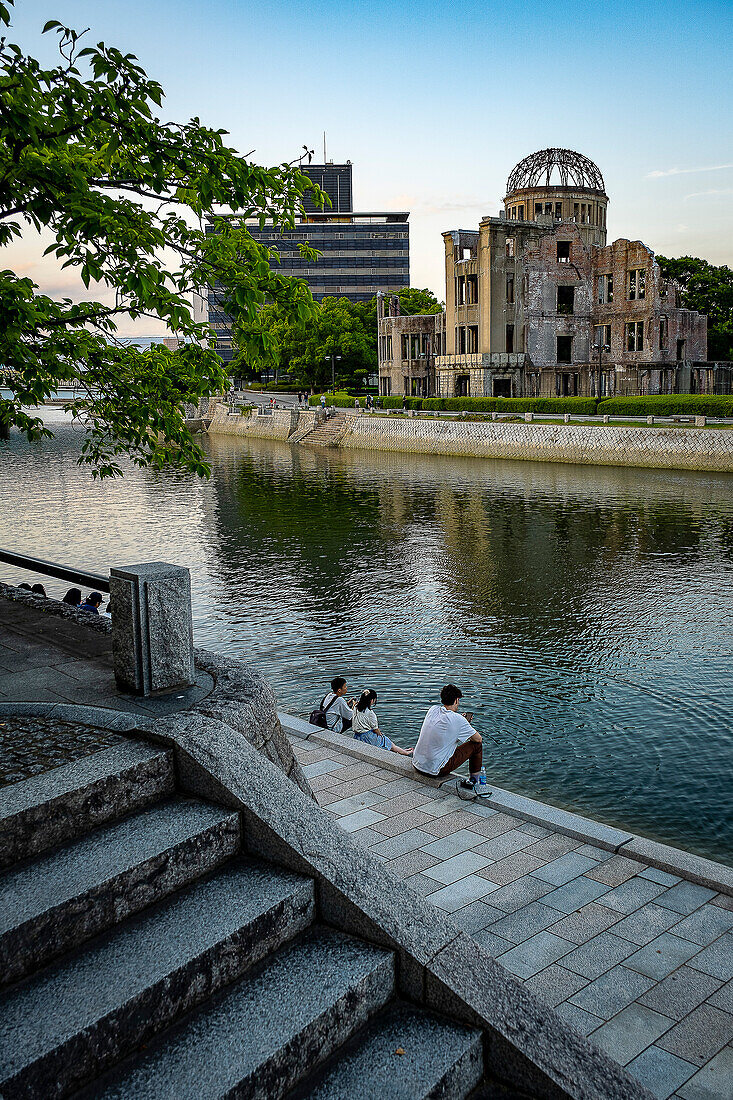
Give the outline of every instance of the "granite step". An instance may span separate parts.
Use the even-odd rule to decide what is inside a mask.
[[[312,1069],[323,1061],[391,998],[394,987],[394,955],[339,933],[318,928],[270,958],[256,973],[248,976],[214,1002],[195,1012],[183,1023],[78,1097],[85,1100],[204,1100],[234,1096],[255,1100],[278,1100]]]
[[[483,1074],[482,1037],[480,1031],[461,1026],[406,1005],[393,1005],[376,1017],[343,1049],[337,1052],[323,1069],[289,1094],[288,1100],[340,1100],[347,1097],[357,1097],[361,1100],[452,1100],[463,1100],[478,1086]]]
[[[67,1097],[226,986],[312,922],[314,905],[313,883],[308,879],[236,857],[229,865],[127,920],[0,996],[0,1094],[6,1100]],[[190,1076],[192,1089],[206,1068],[193,1050],[196,1065]]]
[[[4,788],[0,801],[0,869],[85,834],[90,829],[151,804],[174,790],[172,754],[166,749],[132,740]]]
[[[209,872],[236,853],[240,846],[239,814],[192,799],[175,798],[90,832],[87,836],[24,863],[0,875],[0,987],[7,986],[129,916]]]

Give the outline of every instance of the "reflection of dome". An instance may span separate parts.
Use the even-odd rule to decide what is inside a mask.
[[[518,163],[511,173],[507,182],[507,195],[521,189],[548,186],[552,186],[551,179],[554,169],[559,174],[561,187],[569,186],[585,190],[605,191],[605,185],[599,169],[593,162],[581,154],[567,149],[550,148],[533,153]]]

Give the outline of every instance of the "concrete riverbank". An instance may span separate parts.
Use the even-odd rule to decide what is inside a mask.
[[[324,812],[360,848],[456,924],[552,1011],[621,1064],[656,1096],[697,1100],[726,1097],[733,1065],[733,879],[729,868],[653,845],[627,833],[498,789],[487,806],[465,802],[414,775],[409,761],[312,727],[280,712],[279,718],[294,756]],[[193,697],[137,702],[115,690],[109,653],[108,620],[88,623],[76,613],[50,614],[52,602],[2,586],[3,614],[0,630],[0,746],[13,752],[12,767],[2,776],[6,787],[65,762],[49,753],[41,731],[2,731],[40,714],[51,721],[85,723],[124,733],[151,727],[157,706],[169,708],[167,722],[212,716],[231,725],[252,700],[244,680],[236,691],[231,662],[197,651],[199,678]],[[82,755],[106,749],[104,738],[81,746]]]
[[[322,441],[326,445],[347,449],[382,451],[615,466],[733,472],[733,431],[663,426],[589,425],[447,420],[359,413],[337,410],[343,428],[336,441]],[[230,413],[226,405],[216,405],[209,430],[212,434],[238,436],[317,444],[321,430],[317,412],[293,409],[259,412],[249,409],[246,414]]]

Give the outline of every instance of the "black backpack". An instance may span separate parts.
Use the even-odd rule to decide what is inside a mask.
[[[309,723],[323,728],[328,728],[326,715],[331,706],[333,705],[338,697],[334,693],[334,697],[324,709],[323,706],[323,702],[325,699],[325,695],[321,703],[320,707],[310,713],[309,719]]]

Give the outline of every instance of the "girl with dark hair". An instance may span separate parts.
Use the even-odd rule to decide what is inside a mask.
[[[372,707],[377,701],[377,693],[371,689],[365,689],[361,694],[354,711],[353,722],[354,738],[377,747],[383,748],[401,755],[409,756],[413,753],[413,749],[404,749],[396,745],[385,735],[379,730],[377,717]]]
[[[81,603],[82,599],[82,592],[77,588],[70,588],[64,596],[62,602],[78,607]]]

